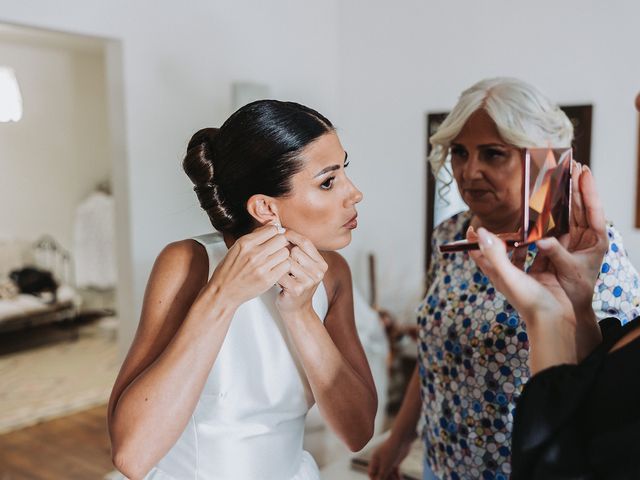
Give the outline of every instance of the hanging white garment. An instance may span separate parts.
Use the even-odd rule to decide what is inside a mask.
[[[77,207],[74,228],[74,240],[75,274],[76,286],[82,288],[92,287],[102,289],[107,289],[115,287],[117,277],[115,247],[115,207],[113,197],[102,192],[95,191]]]

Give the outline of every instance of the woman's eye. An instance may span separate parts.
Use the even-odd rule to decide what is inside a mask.
[[[454,160],[460,160],[466,158],[467,153],[465,149],[460,147],[452,147],[450,151],[451,156],[453,161]]]
[[[343,166],[344,169],[345,167],[345,169],[349,166],[350,162],[351,161],[346,161]]]
[[[325,190],[328,190],[332,188],[335,177],[329,177],[326,181],[321,184],[321,188]]]
[[[507,153],[502,150],[496,149],[489,149],[485,151],[485,157],[490,160],[499,160],[505,157]]]
[[[451,150],[451,155],[459,156],[463,156],[466,153],[464,149],[460,147],[452,147]]]

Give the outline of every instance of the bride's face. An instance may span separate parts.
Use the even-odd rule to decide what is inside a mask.
[[[278,210],[282,226],[293,230],[305,236],[320,250],[336,250],[347,246],[351,240],[351,231],[357,227],[356,204],[362,200],[362,194],[347,177],[345,169],[348,164],[347,155],[342,146],[337,135],[332,131],[323,135],[301,151],[301,159],[305,167],[291,178],[292,190],[288,196],[278,198]]]

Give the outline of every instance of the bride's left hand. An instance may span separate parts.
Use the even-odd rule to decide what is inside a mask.
[[[280,278],[278,282],[283,289],[275,303],[281,314],[285,315],[312,308],[312,298],[319,284],[323,279],[328,267],[325,261],[311,241],[302,235],[288,228],[285,233],[286,237],[293,246],[290,251],[290,258],[291,268],[289,273]]]

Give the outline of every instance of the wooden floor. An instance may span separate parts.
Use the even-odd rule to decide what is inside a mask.
[[[113,470],[106,427],[106,406],[100,406],[80,413],[46,422],[35,426],[12,432],[0,436],[0,480],[102,480],[105,474]]]

